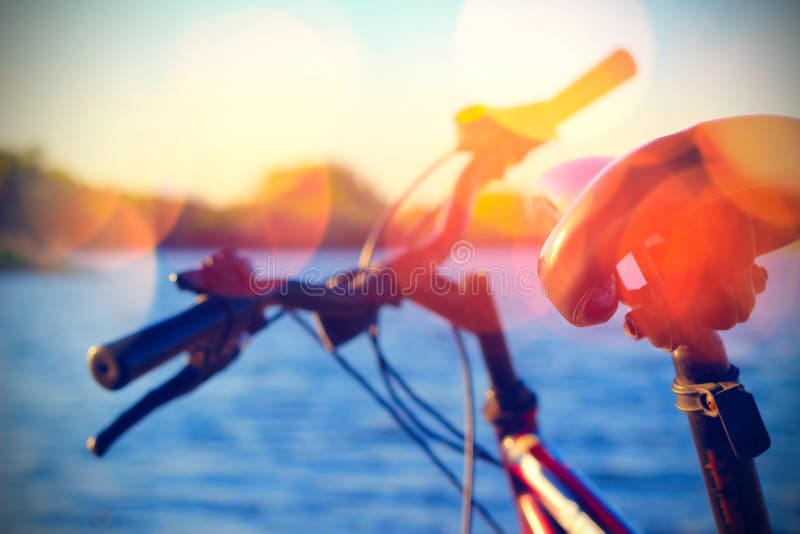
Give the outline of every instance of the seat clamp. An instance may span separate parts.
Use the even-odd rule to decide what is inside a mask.
[[[673,380],[671,388],[676,395],[675,407],[682,412],[703,412],[706,416],[716,417],[720,414],[716,403],[714,397],[724,391],[736,388],[744,389],[742,384],[738,380],[739,371],[735,366],[731,366],[731,370],[726,380],[715,382],[710,382],[694,384],[680,384]]]

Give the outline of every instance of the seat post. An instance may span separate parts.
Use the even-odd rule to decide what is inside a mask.
[[[676,375],[672,388],[677,397],[676,407],[686,413],[694,442],[710,503],[719,532],[770,532],[770,526],[766,508],[753,458],[769,446],[769,440],[752,396],[738,382],[738,369],[729,363],[723,343],[716,332],[709,330],[673,350],[672,357]]]

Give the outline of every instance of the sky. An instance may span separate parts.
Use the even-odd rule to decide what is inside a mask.
[[[506,186],[533,189],[541,173],[557,163],[586,155],[620,155],[649,140],[713,117],[767,112],[800,117],[800,75],[797,62],[800,3],[713,1],[702,2],[501,0],[374,2],[352,0],[137,2],[4,0],[0,4],[0,147],[15,150],[41,148],[46,162],[90,182],[143,192],[199,197],[220,205],[247,198],[271,169],[331,160],[349,165],[387,199],[395,196],[428,164],[455,145],[454,113],[469,104],[516,105],[549,98],[617,47],[627,48],[637,61],[638,75],[621,88],[562,124],[558,137],[507,173]],[[449,182],[443,178],[436,181],[443,190]]]

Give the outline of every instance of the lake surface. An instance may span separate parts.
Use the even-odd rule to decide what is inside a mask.
[[[255,337],[237,362],[200,389],[152,415],[120,440],[102,460],[94,458],[84,449],[84,440],[181,365],[176,361],[114,394],[100,388],[88,374],[84,355],[91,344],[110,340],[190,306],[193,298],[171,286],[166,276],[172,271],[191,268],[201,260],[204,251],[170,251],[137,257],[121,254],[84,255],[77,263],[94,267],[55,273],[2,273],[0,279],[0,521],[2,532],[300,532],[453,532],[458,530],[460,497],[367,395],[293,322],[285,318]],[[622,334],[620,313],[604,326],[580,330],[565,323],[540,294],[523,296],[512,292],[499,300],[518,371],[540,397],[540,424],[551,445],[585,474],[630,521],[644,531],[712,532],[714,528],[685,416],[673,408],[670,357]],[[750,322],[724,334],[731,360],[741,368],[742,381],[756,397],[774,445],[756,460],[776,531],[792,531],[800,522],[798,442],[800,438],[800,298],[800,262],[796,252],[781,251],[763,259],[771,277]],[[463,420],[459,362],[447,324],[413,305],[407,304],[381,313],[381,336],[388,356],[414,386],[455,421]],[[476,495],[512,533],[517,527],[503,473],[488,466],[478,469]],[[367,340],[357,338],[342,351],[368,378],[377,379]],[[324,271],[356,263],[356,251],[328,251],[310,261]],[[534,261],[536,251],[518,251],[513,254],[481,253],[479,261],[505,266]],[[486,384],[475,343],[469,340],[478,403]],[[494,449],[490,427],[480,418],[479,439],[487,448]],[[460,476],[461,456],[442,451]],[[476,517],[475,532],[485,532],[487,527]],[[306,258],[286,258],[285,264],[302,263]],[[265,255],[253,252],[257,265]]]

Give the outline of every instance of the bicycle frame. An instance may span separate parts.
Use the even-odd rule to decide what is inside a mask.
[[[515,371],[486,277],[478,273],[473,275],[470,285],[474,290],[464,298],[471,299],[468,305],[475,325],[480,325],[479,330],[473,332],[477,337],[490,383],[483,415],[494,427],[502,459],[503,468],[508,478],[522,533],[585,532],[629,533],[634,531],[610,505],[603,501],[592,487],[553,454],[541,439],[536,419],[537,405],[536,395],[520,381]]]

